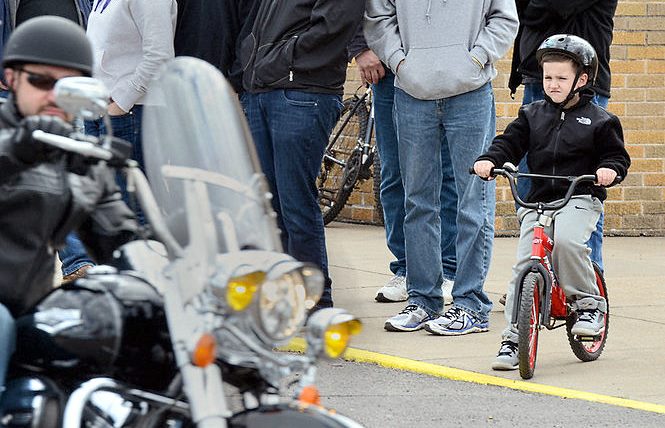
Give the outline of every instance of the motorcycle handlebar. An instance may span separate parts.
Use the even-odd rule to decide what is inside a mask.
[[[32,137],[37,140],[41,141],[64,151],[79,154],[86,157],[107,161],[113,159],[114,155],[111,151],[101,147],[91,142],[78,140],[68,137],[47,133],[41,130],[36,130],[32,132]]]

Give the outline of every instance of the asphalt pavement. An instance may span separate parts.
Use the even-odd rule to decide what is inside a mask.
[[[495,303],[490,318],[490,332],[454,337],[435,336],[423,331],[404,333],[386,332],[383,327],[384,321],[404,308],[405,303],[379,303],[374,300],[375,293],[391,276],[388,266],[392,258],[386,246],[383,227],[333,222],[326,229],[329,261],[335,305],[349,310],[364,321],[364,330],[353,340],[347,357],[352,360],[374,363],[393,368],[475,383],[497,385],[519,390],[616,405],[665,414],[665,328],[665,262],[665,237],[606,237],[604,245],[605,272],[610,304],[610,327],[606,349],[596,362],[582,363],[576,358],[569,347],[564,329],[541,331],[535,376],[529,381],[522,381],[518,372],[496,372],[491,370],[490,365],[498,349],[501,333],[504,326],[503,307],[498,302],[508,283],[517,245],[517,238],[496,238],[490,270],[484,289]]]

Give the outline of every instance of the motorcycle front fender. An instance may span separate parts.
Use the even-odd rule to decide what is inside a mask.
[[[298,428],[363,428],[361,425],[350,419],[331,410],[318,406],[302,404],[303,403],[293,403],[289,404],[281,404],[273,406],[262,406],[258,408],[241,412],[234,415],[229,422],[229,427],[234,428],[277,428],[281,427]]]

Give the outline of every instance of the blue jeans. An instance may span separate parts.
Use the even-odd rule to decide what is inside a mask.
[[[111,116],[111,125],[113,129],[113,135],[132,143],[133,149],[132,158],[138,162],[142,169],[144,168],[141,132],[142,115],[143,105],[135,105],[128,113],[118,116]],[[83,245],[76,234],[73,232],[67,236],[65,247],[59,251],[59,256],[62,263],[62,274],[67,275],[73,273],[81,267],[87,265],[94,265],[94,263],[87,254]],[[87,135],[100,136],[108,133],[102,119],[97,120],[85,122],[85,131]],[[131,207],[130,200],[126,187],[126,182],[124,178],[121,174],[116,174],[116,180],[120,186],[124,201]],[[144,220],[140,210],[135,210],[140,221],[142,224]]]
[[[321,269],[326,279],[323,295],[317,305],[324,307],[332,306],[331,282],[328,272],[328,264],[322,215],[319,207],[316,183],[328,138],[342,110],[341,97],[337,95],[278,89],[261,93],[244,93],[242,100],[262,168],[273,194],[272,205],[276,213],[284,250],[298,260],[312,263]]]
[[[0,396],[1,398],[5,383],[7,370],[9,365],[10,359],[15,349],[16,337],[14,319],[6,307],[0,303]]]
[[[404,225],[409,303],[423,307],[431,316],[442,310],[441,284],[443,275],[440,260],[441,238],[441,191],[443,179],[443,169],[441,158],[441,145],[448,144],[458,199],[458,205],[455,220],[457,227],[456,251],[457,263],[455,286],[453,290],[454,305],[476,316],[482,321],[488,321],[492,303],[483,289],[490,262],[494,235],[495,186],[469,174],[469,168],[478,156],[486,151],[495,133],[495,108],[492,88],[489,83],[476,90],[449,98],[434,100],[418,100],[396,87],[394,111],[399,150],[399,161],[405,192],[405,215]]]
[[[394,90],[394,74],[387,69],[386,76],[373,86],[376,138],[378,151],[381,162],[381,172],[380,196],[384,214],[384,222],[388,247],[397,260],[390,263],[390,269],[395,275],[406,276],[406,265],[404,232],[403,228],[405,215],[404,202],[404,190],[399,165],[398,143],[393,118]],[[441,144],[441,150],[443,177],[441,197],[441,260],[444,278],[455,281],[456,267],[455,243],[457,232],[455,219],[457,203],[457,196],[449,150],[447,144]]]
[[[604,212],[602,212],[596,225],[596,229],[592,234],[587,244],[591,250],[590,256],[592,261],[600,267],[601,271],[604,270],[602,255],[603,229],[604,227]],[[541,83],[525,83],[522,105],[525,105],[535,101],[544,100],[544,94],[543,87]],[[517,188],[520,198],[524,199],[530,191],[530,179],[520,179],[517,184]],[[606,109],[609,101],[609,97],[596,94],[593,99],[592,102]],[[522,172],[528,173],[527,155],[520,161],[518,169]]]

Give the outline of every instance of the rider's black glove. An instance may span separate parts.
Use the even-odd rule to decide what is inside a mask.
[[[51,158],[59,149],[45,143],[37,140],[32,137],[32,132],[36,130],[41,130],[45,132],[63,136],[69,136],[73,131],[72,126],[57,116],[43,115],[39,116],[29,116],[22,120],[14,133],[12,137],[13,151],[17,159],[26,164],[34,164],[39,162],[43,162]]]

